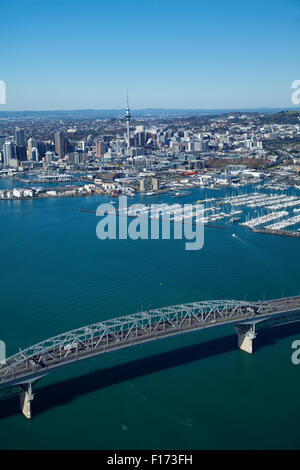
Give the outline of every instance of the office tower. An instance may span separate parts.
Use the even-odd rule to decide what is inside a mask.
[[[145,133],[143,132],[139,132],[135,134],[135,138],[136,146],[140,147],[144,147],[145,145]]]
[[[56,132],[55,135],[55,152],[59,157],[63,157],[65,154],[65,141],[63,132]]]
[[[68,153],[74,152],[75,150],[75,145],[71,144],[68,138],[65,137],[64,140],[64,155],[66,155]]]
[[[100,139],[96,139],[96,157],[99,158],[103,157],[105,152],[106,148],[105,142]]]
[[[29,138],[27,142],[28,152],[28,159],[32,159],[32,150],[33,148],[37,148],[37,141],[35,139],[31,138],[30,139]]]
[[[24,146],[17,146],[16,149],[16,155],[18,160],[21,161],[26,161],[27,159],[27,154],[26,147]]]
[[[144,126],[138,126],[136,127],[135,138],[136,146],[143,147],[144,147],[146,139],[145,129]]]
[[[16,128],[15,133],[15,142],[16,146],[24,147],[25,145],[24,130],[19,128]]]
[[[47,150],[53,151],[54,150],[54,146],[49,144],[47,145],[43,142],[37,142],[37,147],[39,158],[43,158],[44,157]]]
[[[7,141],[9,142],[5,142],[3,149],[4,149],[4,164],[5,166],[9,166],[10,162],[11,159],[15,159],[16,157],[16,148],[15,143]]]
[[[26,147],[25,143],[24,130],[19,128],[16,128],[15,133],[16,154],[17,159],[19,159],[19,161],[23,161],[27,160],[27,154]]]

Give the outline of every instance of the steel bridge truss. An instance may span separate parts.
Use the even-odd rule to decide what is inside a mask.
[[[160,308],[118,317],[86,326],[55,336],[25,349],[10,357],[6,361],[0,368],[0,386],[26,382],[25,377],[29,378],[28,382],[33,381],[33,377],[46,375],[52,369],[57,368],[80,359],[86,358],[139,343],[153,340],[162,337],[199,329],[232,321],[252,319],[257,315],[264,312],[265,306],[263,302],[251,302],[232,300],[216,300],[210,301],[197,302]]]

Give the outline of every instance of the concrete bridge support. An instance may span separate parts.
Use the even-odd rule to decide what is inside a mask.
[[[23,414],[27,419],[31,419],[32,415],[31,410],[31,402],[34,398],[34,394],[32,392],[32,385],[33,384],[29,383],[27,384],[23,384],[19,385],[20,393],[20,408]]]
[[[235,326],[238,337],[238,347],[242,350],[248,353],[252,354],[253,352],[253,340],[255,339],[256,335],[256,331],[255,324],[241,324],[237,326]]]

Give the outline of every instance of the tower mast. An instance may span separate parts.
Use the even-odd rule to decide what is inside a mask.
[[[127,106],[125,116],[127,131],[127,149],[131,148],[130,147],[130,124],[131,114],[129,108],[128,93],[128,89],[127,91]]]

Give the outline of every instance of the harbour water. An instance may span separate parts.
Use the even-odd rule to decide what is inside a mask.
[[[300,326],[295,324],[264,331],[256,341],[256,353],[249,355],[237,349],[237,340],[233,327],[222,327],[147,344],[86,361],[55,372],[34,385],[33,419],[28,422],[20,412],[17,391],[0,394],[0,449],[39,449],[141,449],[300,448],[298,395],[300,383],[300,367],[291,363],[292,341],[300,338]],[[78,212],[78,208],[93,210],[108,197],[94,196],[83,198],[46,199],[25,201],[0,201],[1,231],[0,239],[1,338],[7,343],[7,355],[46,338],[83,325],[144,309],[199,300],[227,298],[254,300],[300,294],[300,252],[299,239],[255,233],[245,227],[227,222],[224,229],[206,228],[204,248],[198,251],[185,251],[185,240],[114,240],[100,241],[96,236],[96,214]],[[194,189],[190,195],[176,201],[168,196],[136,196],[131,202],[185,204],[207,197],[224,197],[229,190],[214,190]],[[11,184],[1,180],[1,189]]]

